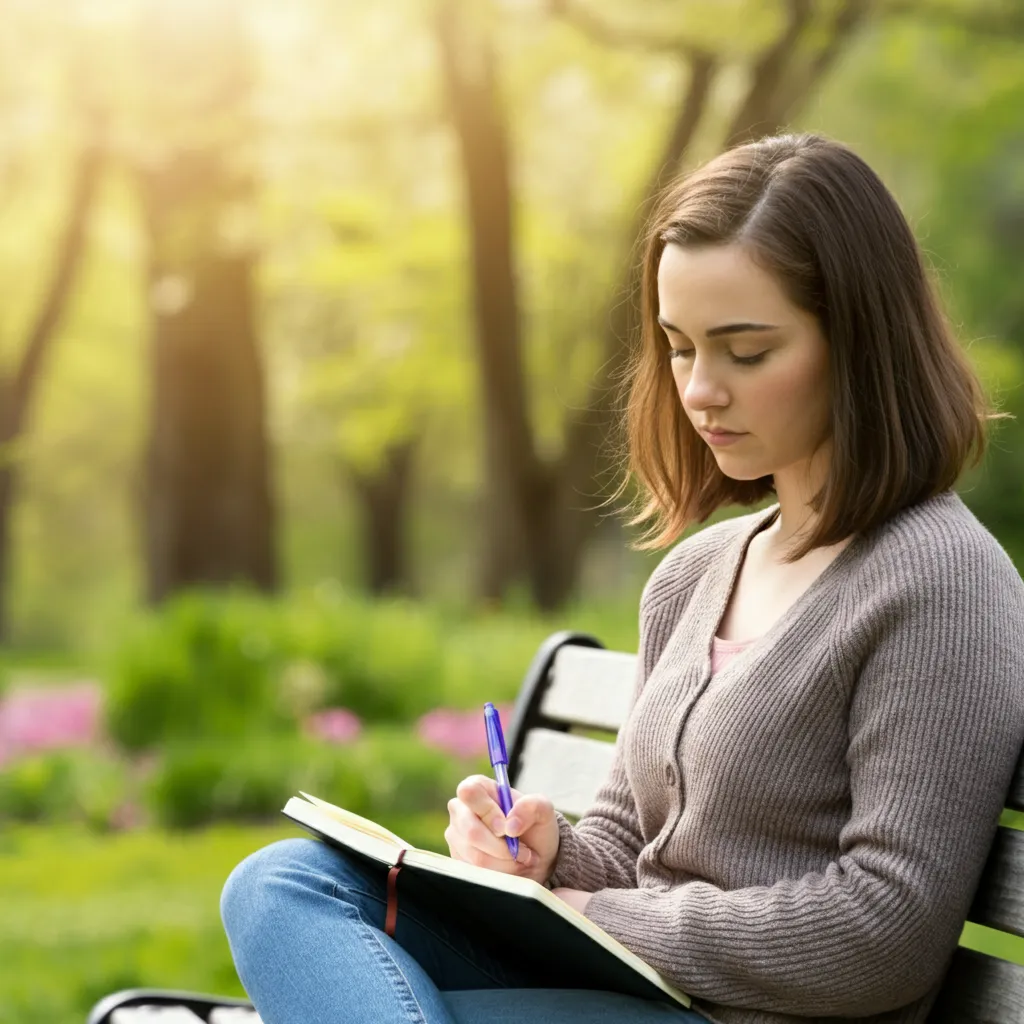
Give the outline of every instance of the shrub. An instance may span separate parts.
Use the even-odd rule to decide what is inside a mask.
[[[115,647],[108,691],[107,726],[112,736],[127,750],[144,750],[163,742],[197,738],[236,739],[249,734],[294,733],[297,721],[324,707],[344,707],[366,722],[410,721],[442,702],[442,628],[430,609],[403,600],[360,601],[334,588],[321,587],[277,602],[236,591],[224,594],[196,591],[177,597],[158,610],[142,616]]]
[[[267,736],[250,738],[249,742],[218,745],[206,741],[169,748],[148,786],[147,802],[156,820],[170,828],[189,828],[219,820],[265,821],[278,815],[288,798],[303,788],[321,794],[330,789],[351,809],[360,814],[368,810],[367,788],[358,771],[337,751],[298,737]]]
[[[70,766],[65,756],[45,753],[19,760],[7,766],[0,774],[0,818],[17,821],[39,821],[70,816],[74,808],[74,797]]]
[[[276,671],[281,656],[277,621],[268,602],[239,591],[221,595],[193,591],[177,597],[158,610],[142,616],[115,651],[107,704],[107,726],[112,736],[127,750],[147,749],[162,741],[198,737],[238,737],[253,731],[282,731],[291,724],[290,714],[275,692]]]
[[[551,632],[539,619],[515,618],[505,615],[487,615],[453,624],[447,635],[443,675],[442,698],[435,706],[468,709],[474,707],[480,710],[482,723],[482,705],[487,700],[496,704],[514,702],[527,669],[542,640]]]
[[[400,726],[386,726],[369,731],[361,742],[348,749],[367,783],[374,820],[386,815],[402,815],[445,810],[448,798],[454,796],[457,783],[467,775],[480,770],[480,759],[461,759],[427,745],[408,729]]]
[[[442,655],[441,626],[435,614],[426,606],[402,599],[359,600],[337,589],[322,586],[293,598],[285,607],[285,642],[290,656],[320,666],[323,673],[320,706],[341,706],[349,709],[366,722],[409,721],[441,702]]]
[[[303,790],[376,820],[400,814],[443,809],[459,780],[469,773],[465,763],[424,745],[407,728],[377,727],[364,733],[359,740],[345,747],[329,746],[300,737],[267,736],[222,745],[200,742],[169,747],[147,787],[146,802],[157,821],[171,828],[190,828],[218,820],[274,820],[289,797]]]
[[[115,825],[117,813],[130,797],[131,786],[127,767],[115,758],[83,750],[68,750],[37,755],[13,762],[0,773],[0,821],[79,821],[99,830]]]

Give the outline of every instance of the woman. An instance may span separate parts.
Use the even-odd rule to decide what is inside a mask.
[[[240,977],[267,1024],[323,1021],[717,1021],[723,1024],[789,1024],[826,1019],[920,1024],[934,1002],[981,872],[1024,735],[1024,584],[1003,549],[951,489],[965,466],[983,455],[988,411],[976,378],[949,333],[906,220],[878,177],[849,149],[815,135],[773,137],[729,151],[667,189],[651,221],[643,264],[641,340],[631,366],[628,429],[631,473],[643,486],[636,522],[649,524],[646,547],[666,547],[721,506],[778,498],[768,509],[712,524],[673,547],[649,579],[641,599],[638,677],[629,718],[619,733],[613,767],[587,815],[574,827],[540,794],[519,794],[506,822],[490,779],[476,775],[459,784],[445,835],[453,857],[541,880],[694,998],[692,1011],[609,994],[537,989],[517,970],[482,954],[444,921],[412,908],[391,941],[383,932],[384,876],[312,840],[286,840],[254,855],[236,869],[224,890],[223,916]],[[504,834],[520,836],[518,861],[508,854]]]

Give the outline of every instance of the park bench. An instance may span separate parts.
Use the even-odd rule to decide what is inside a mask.
[[[610,768],[615,734],[625,719],[633,687],[636,655],[605,650],[592,635],[560,631],[543,642],[525,676],[507,732],[510,776],[517,790],[546,793],[561,812],[578,819],[588,808]],[[1022,1024],[1024,1020],[1024,967],[960,947],[957,951],[928,1024]],[[243,1000],[173,991],[135,989],[109,995],[96,1004],[87,1020],[91,1024],[260,1024],[251,1004]],[[1024,936],[1024,832],[1000,826],[968,917],[972,922],[1018,936]],[[1024,756],[1016,771],[1007,802],[1009,809],[1024,811]]]

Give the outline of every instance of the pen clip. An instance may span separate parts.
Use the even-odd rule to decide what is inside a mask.
[[[491,701],[484,704],[485,728],[486,732],[489,758],[492,767],[498,763],[508,765],[508,758],[500,720],[499,713]]]

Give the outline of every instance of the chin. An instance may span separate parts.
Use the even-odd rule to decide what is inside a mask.
[[[758,468],[745,469],[744,467],[736,465],[728,465],[729,461],[726,457],[724,466],[721,460],[718,465],[721,472],[728,478],[739,481],[759,481],[763,480],[774,487],[774,481],[773,474]]]

